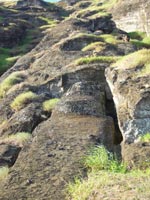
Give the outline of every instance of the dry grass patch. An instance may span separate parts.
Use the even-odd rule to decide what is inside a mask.
[[[74,183],[68,185],[68,192],[67,199],[70,200],[84,200],[91,199],[89,200],[102,199],[109,199],[118,200],[133,199],[137,200],[144,199],[149,199],[150,197],[149,183],[150,181],[150,172],[135,171],[130,173],[124,174],[115,173],[103,171],[98,171],[100,172],[93,173],[89,173],[86,179],[82,179],[76,178],[74,182]]]
[[[13,110],[18,111],[24,107],[26,103],[27,104],[31,102],[37,98],[38,96],[34,93],[30,91],[27,92],[25,92],[17,96],[11,104],[12,105],[10,105]]]

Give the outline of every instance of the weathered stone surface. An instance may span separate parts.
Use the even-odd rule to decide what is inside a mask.
[[[8,145],[9,144],[0,144],[0,167],[5,166],[9,166],[9,167],[13,166],[18,156],[21,149],[20,147]]]
[[[117,29],[109,14],[102,17],[99,16],[92,19],[88,16],[81,19],[72,17],[64,20],[48,31],[46,36],[42,40],[33,50],[19,59],[15,65],[0,78],[0,83],[10,74],[15,71],[25,70],[27,75],[21,83],[16,85],[7,92],[5,97],[0,102],[0,113],[1,114],[0,123],[6,122],[1,125],[1,135],[6,136],[19,131],[25,131],[32,132],[33,140],[24,147],[11,170],[7,180],[1,184],[0,191],[0,200],[19,199],[42,200],[46,199],[55,200],[65,199],[63,190],[68,182],[73,179],[74,175],[77,175],[79,171],[85,173],[82,170],[80,160],[85,154],[87,150],[91,145],[100,144],[105,145],[107,149],[114,151],[114,144],[120,143],[122,139],[119,129],[115,132],[114,124],[117,124],[117,119],[111,93],[105,78],[104,70],[111,64],[105,60],[90,62],[91,52],[86,52],[82,51],[83,47],[94,42],[100,41],[100,37],[90,34],[98,30],[102,33],[111,33]],[[14,112],[11,108],[10,104],[17,95],[25,91],[32,91],[38,96],[37,100],[24,105],[20,111]],[[104,56],[119,55],[124,55],[134,51],[134,45],[122,42],[115,47],[107,42],[106,46],[106,50],[98,54]],[[53,98],[60,98],[60,101],[52,112],[52,114],[43,111],[43,102]],[[85,64],[77,64],[76,60],[82,57],[90,61]],[[81,33],[80,37],[76,37],[77,33]],[[7,192],[11,190],[11,193]]]
[[[139,143],[141,142],[137,143],[127,144],[122,144],[122,153],[123,161],[128,164],[128,167],[129,169],[134,168],[146,169],[147,168],[150,166],[150,143],[144,143],[144,142]]]
[[[119,126],[123,135],[124,141],[124,142],[129,143],[135,142],[138,138],[140,135],[148,133],[150,129],[150,84],[149,73],[142,75],[142,70],[144,66],[142,66],[128,67],[128,62],[127,62],[120,66],[122,67],[116,66],[114,66],[106,70],[106,74],[107,80],[111,89],[116,107],[118,116]],[[128,61],[128,56],[127,59]],[[130,61],[129,64],[130,66]]]
[[[65,185],[69,180],[73,180],[74,175],[77,175],[82,165],[80,161],[81,157],[86,153],[88,147],[94,144],[98,143],[102,143],[107,145],[109,149],[113,147],[113,136],[112,134],[114,129],[112,119],[107,117],[103,118],[80,115],[66,114],[58,112],[54,112],[51,118],[38,126],[33,133],[33,139],[32,144],[26,146],[21,152],[14,166],[11,171],[11,173],[3,188],[4,189],[0,189],[0,199],[7,200],[13,197],[15,199],[29,199],[33,200],[50,199],[56,200],[65,199],[64,194]],[[32,180],[32,184],[27,184],[28,180]],[[8,193],[8,187],[11,192],[12,193]]]
[[[135,0],[131,1],[126,0],[122,1],[118,1],[118,3],[112,8],[113,18],[116,23],[117,27],[128,32],[137,31],[137,30],[140,31],[146,32],[148,35],[150,32],[150,22],[149,18],[150,14],[150,8],[149,1],[147,0]]]

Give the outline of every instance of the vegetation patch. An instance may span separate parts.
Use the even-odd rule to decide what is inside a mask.
[[[150,37],[146,36],[146,33],[137,31],[135,32],[129,32],[128,34],[131,39],[132,40],[130,40],[132,44],[134,44],[137,48],[141,49],[139,48],[150,48]]]
[[[0,143],[11,144],[19,146],[23,146],[25,142],[26,143],[31,137],[31,134],[27,132],[19,132],[15,134],[13,134],[11,135],[6,138],[5,136],[5,138],[1,138]]]
[[[10,55],[10,49],[4,48],[0,48],[0,75],[4,73],[10,66],[12,66],[19,57],[20,56],[16,56],[12,57]]]
[[[43,103],[43,110],[48,112],[52,112],[52,111],[56,105],[60,100],[61,99],[56,98],[48,100]]]
[[[4,167],[0,167],[0,181],[4,179],[8,176],[9,170],[10,169],[6,166]]]
[[[57,21],[52,19],[47,18],[40,16],[41,17],[37,17],[48,24],[46,25],[56,25]]]
[[[135,32],[129,32],[128,34],[131,39],[140,40],[142,40],[146,37],[146,33],[137,31],[133,31]]]
[[[40,38],[41,33],[39,29],[36,29],[32,30],[28,30],[25,36],[20,43],[16,46],[10,49],[6,48],[0,48],[0,75],[1,75],[15,63],[19,57],[23,55],[33,48],[33,45],[37,43],[38,42],[37,37],[38,35]],[[15,24],[11,22],[9,27],[15,26]],[[12,56],[13,55],[15,56]]]
[[[1,15],[0,18],[0,23],[3,22],[4,19]]]
[[[117,65],[117,68],[122,69],[128,69],[132,68],[139,67],[141,68],[141,72],[146,66],[149,66],[150,62],[150,50],[146,49],[143,49],[133,53],[126,56],[125,56],[116,63],[112,65],[112,67],[116,67]],[[139,71],[138,73],[140,73]]]
[[[22,93],[21,94],[17,96],[11,104],[11,108],[16,111],[18,111],[23,108],[26,104],[30,103],[37,98],[37,95],[34,93],[30,91]]]
[[[118,41],[116,40],[118,39],[114,38],[116,37],[110,34],[102,34],[104,35],[100,35],[100,36],[104,41],[105,42],[109,44],[111,44],[116,45]]]
[[[148,133],[146,134],[141,136],[140,139],[141,142],[150,142],[150,133]]]
[[[111,198],[118,199],[122,200],[124,199],[128,199],[129,195],[133,199],[146,199],[144,195],[150,195],[149,188],[150,174],[150,170],[148,169],[144,171],[140,170],[134,170],[128,171],[126,165],[120,162],[115,159],[114,155],[109,152],[102,146],[98,146],[93,149],[92,148],[84,159],[84,166],[88,168],[88,173],[86,178],[75,177],[74,182],[68,184],[67,191],[67,199],[75,200],[100,199],[113,199]]]
[[[75,61],[75,65],[81,65],[85,64],[98,63],[98,62],[103,63],[111,63],[116,62],[119,58],[120,60],[120,57],[108,56],[97,56],[93,57],[87,57],[81,58]]]
[[[125,173],[126,171],[127,170],[125,165],[121,163],[115,158],[113,154],[107,151],[104,146],[97,146],[93,148],[88,152],[88,153],[83,160],[84,166],[90,171],[94,171],[105,170],[113,172]]]
[[[95,50],[99,52],[103,50],[106,46],[107,45],[103,42],[95,42],[93,43],[92,43],[83,48],[82,51],[88,51]]]
[[[4,80],[0,85],[0,98],[3,98],[9,89],[16,84],[22,82],[25,77],[25,72],[23,71],[19,71],[21,72],[14,72],[11,74],[5,79]]]

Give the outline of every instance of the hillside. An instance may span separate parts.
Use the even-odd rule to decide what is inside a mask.
[[[150,198],[148,188],[143,184],[149,182],[149,175],[146,171],[150,162],[149,136],[150,124],[150,68],[150,49],[148,32],[140,29],[127,30],[126,21],[123,29],[123,23],[118,21],[118,9],[127,8],[119,1],[108,1],[74,0],[61,2],[57,4],[47,3],[40,0],[36,1],[26,1],[20,0],[16,3],[1,3],[0,8],[1,12],[0,19],[0,59],[0,146],[0,200],[58,200],[62,199],[83,200],[116,199],[120,200],[127,199],[140,199],[145,200]],[[127,167],[124,174],[114,174],[103,169],[104,173],[100,170],[93,174],[89,173],[88,166],[84,167],[81,161],[92,146],[102,145],[119,160],[115,162]],[[80,193],[77,189],[77,196],[66,193],[67,185],[77,177],[82,177]],[[133,174],[131,170],[138,170],[141,172]],[[94,178],[92,185],[87,182]],[[80,190],[80,180],[77,184]],[[102,188],[106,193],[101,192]],[[106,183],[101,185],[101,181]]]

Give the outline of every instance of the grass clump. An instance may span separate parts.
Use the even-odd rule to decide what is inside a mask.
[[[84,161],[84,165],[88,170],[87,176],[85,179],[81,178],[75,178],[73,183],[69,183],[67,189],[67,199],[76,200],[99,199],[113,199],[118,199],[122,200],[124,199],[128,199],[129,193],[131,199],[136,199],[135,197],[139,197],[137,199],[148,199],[150,192],[149,193],[150,170],[148,169],[144,171],[140,170],[127,171],[127,168],[125,164],[121,163],[109,152],[102,146],[96,146],[88,152],[87,156],[83,159]]]
[[[133,40],[132,38],[131,43],[134,44],[138,49],[145,48],[150,48],[150,40],[148,43],[148,38],[146,42],[146,39],[147,38],[144,39],[141,41],[135,39]]]
[[[125,56],[116,63],[111,66],[116,67],[117,65],[117,68],[122,69],[128,69],[140,66],[142,71],[146,66],[150,64],[150,50],[146,49],[141,49],[143,50],[140,50],[136,52],[130,54],[126,56]]]
[[[140,139],[141,142],[150,142],[150,133],[148,133],[146,134],[141,136]]]
[[[34,93],[30,91],[22,93],[15,98],[11,104],[11,108],[16,111],[18,111],[24,107],[25,105],[26,104],[31,102],[37,98],[37,95]]]
[[[0,181],[6,178],[8,174],[9,170],[10,169],[6,166],[4,167],[0,167]]]
[[[61,100],[57,98],[55,98],[53,99],[48,100],[43,103],[43,110],[49,112],[51,112],[59,101]]]
[[[88,64],[101,62],[102,63],[111,63],[116,62],[119,58],[120,57],[108,56],[94,56],[96,57],[92,56],[94,57],[84,57],[79,59],[75,61],[75,65],[79,65]]]
[[[9,89],[16,84],[21,82],[24,78],[25,76],[25,72],[21,71],[23,72],[19,71],[21,72],[14,72],[11,74],[5,79],[4,80],[0,85],[0,98],[3,98]]]
[[[95,50],[100,52],[101,51],[106,47],[106,44],[102,42],[94,42],[88,45],[82,49],[83,52],[88,51]]]
[[[89,173],[86,179],[82,179],[76,178],[74,182],[69,184],[67,190],[67,199],[70,200],[74,200],[101,199],[99,200],[108,199],[116,199],[121,200],[128,199],[130,195],[130,199],[149,199],[150,194],[149,189],[150,173],[145,171],[137,171],[125,174],[115,173],[109,173],[106,171],[98,171],[100,172]]]
[[[115,172],[125,173],[126,171],[126,166],[122,164],[116,159],[115,159],[114,155],[106,150],[104,146],[96,146],[91,150],[89,151],[87,156],[85,157],[84,162],[84,166],[91,171],[95,171],[104,170],[108,171]]]
[[[135,32],[131,32],[127,34],[130,36],[131,40],[130,40],[132,44],[133,44],[138,48],[150,48],[150,37],[146,36],[146,33],[142,32],[137,32],[139,31]]]
[[[116,37],[110,34],[105,34],[100,36],[104,41],[105,42],[109,44],[113,44],[113,45],[117,44],[117,39],[115,38]]]
[[[52,19],[47,18],[40,16],[41,17],[37,17],[48,24],[46,25],[53,25],[57,23],[57,21]]]
[[[6,137],[1,139],[0,142],[0,143],[11,144],[19,146],[23,146],[23,144],[24,144],[31,138],[31,134],[27,132],[19,132],[15,134],[13,134],[11,135],[6,138]]]

